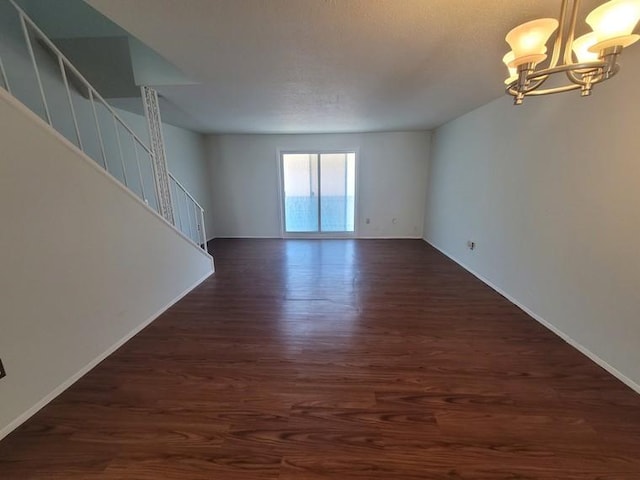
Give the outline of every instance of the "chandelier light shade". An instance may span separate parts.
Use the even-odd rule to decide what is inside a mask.
[[[524,97],[558,93],[580,89],[582,96],[590,96],[593,86],[614,76],[620,69],[618,59],[623,50],[640,39],[633,32],[640,19],[640,0],[611,0],[594,9],[585,19],[592,31],[576,39],[575,36],[581,0],[562,0],[559,20],[548,18],[539,19],[527,22],[511,30],[505,37],[511,49],[502,59],[509,70],[509,76],[505,81],[507,93],[513,96],[515,105],[523,104]],[[552,77],[566,79],[560,86],[549,87],[544,84]],[[547,44],[554,33],[556,33],[550,58],[547,54]],[[570,15],[568,8],[572,2]]]
[[[599,57],[598,53],[589,50],[599,41],[596,35],[593,31],[574,40],[573,45],[573,50],[579,62],[584,63],[598,61]]]
[[[506,40],[512,48],[514,59],[509,66],[517,67],[523,64],[531,63],[536,64],[543,61],[547,58],[546,51],[547,51],[546,44],[549,38],[558,27],[558,22],[556,19],[546,18],[531,21],[523,24],[510,31],[506,36]]]
[[[640,2],[631,0],[612,0],[602,5],[594,10],[587,16],[586,21],[592,29],[598,40],[598,44],[610,44],[603,47],[614,46],[618,40],[622,40],[631,35],[640,17]]]
[[[503,59],[503,63],[506,65],[509,72],[509,77],[505,80],[505,84],[509,84],[517,79],[518,74],[517,73],[517,68],[510,66],[515,58],[513,51],[511,51],[504,55]]]

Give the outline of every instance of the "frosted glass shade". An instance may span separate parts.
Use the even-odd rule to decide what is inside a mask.
[[[572,48],[577,58],[579,63],[584,63],[591,62],[599,60],[599,54],[588,50],[592,47],[599,41],[594,31],[578,38],[574,40]]]
[[[510,62],[513,67],[517,67],[523,64],[530,63],[536,64],[542,61],[546,58],[546,44],[549,38],[558,27],[558,20],[551,18],[545,18],[527,22],[511,30],[506,36],[506,40],[511,47],[514,54],[514,60]]]
[[[510,84],[518,78],[517,69],[518,68],[510,66],[515,58],[513,51],[511,51],[504,55],[503,59],[503,63],[506,65],[509,72],[509,76],[504,81],[505,85]]]
[[[516,57],[513,52],[508,52],[510,53],[506,53],[504,57],[502,57],[502,60],[507,67],[507,70],[509,70],[509,78],[514,78],[518,76],[518,70],[516,67],[512,67],[511,64],[515,59]],[[506,84],[506,79],[505,82]]]
[[[636,25],[640,19],[640,0],[612,0],[594,9],[587,17],[586,21],[592,28],[597,38],[597,42],[603,42],[614,39],[618,37],[625,37],[631,35]]]

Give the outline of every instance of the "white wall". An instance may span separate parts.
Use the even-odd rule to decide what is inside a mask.
[[[217,237],[281,237],[281,209],[279,196],[278,163],[277,151],[357,150],[357,234],[361,237],[400,237],[420,238],[423,230],[424,202],[430,140],[430,132],[392,132],[386,133],[305,135],[210,135],[208,141],[213,199],[213,220]],[[364,223],[366,218],[371,219],[369,224]]]
[[[640,137],[638,127],[640,48],[634,47],[622,56],[623,68],[619,76],[596,88],[592,98],[583,99],[576,93],[529,99],[519,108],[512,107],[510,98],[501,98],[451,122],[435,131],[429,176],[425,239],[483,277],[523,306],[615,369],[638,389],[640,382],[640,256],[638,245],[640,234]],[[465,249],[469,238],[477,242],[477,250]]]
[[[117,346],[212,272],[211,258],[184,238],[157,215],[19,103],[0,90],[0,217],[3,223],[0,233],[0,352],[8,376],[0,381],[0,439]]]

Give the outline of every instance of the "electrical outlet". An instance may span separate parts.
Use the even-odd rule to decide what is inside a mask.
[[[6,372],[2,363],[2,361],[0,358],[0,379],[6,376]]]
[[[474,250],[476,246],[475,242],[470,240],[467,242],[467,246],[470,250]]]

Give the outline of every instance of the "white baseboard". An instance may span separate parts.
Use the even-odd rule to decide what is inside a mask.
[[[0,430],[0,440],[1,440],[26,421],[67,389],[91,370],[160,316],[208,278],[213,272],[213,270],[198,280],[150,317],[90,362],[69,378],[38,402],[5,427]]]
[[[322,239],[331,240],[343,240],[374,239],[385,239],[389,240],[392,239],[423,240],[422,236],[346,236],[333,236],[325,234],[312,235],[295,236],[284,236],[286,237],[278,236],[217,236],[216,239],[287,239],[298,240],[303,239],[314,240]]]
[[[357,239],[370,240],[376,240],[374,239],[383,240],[420,240],[423,238],[419,236],[358,236]]]
[[[452,260],[495,291],[517,306],[535,320],[558,336],[571,346],[583,354],[636,392],[640,394],[640,384],[635,382],[587,348],[573,339],[567,334],[531,310],[509,294],[478,273],[438,246],[423,238],[425,242]]]
[[[235,235],[231,236],[227,235],[219,235],[214,238],[217,239],[223,240],[228,239],[280,239],[283,237],[277,236],[270,236],[266,235],[262,236],[258,235]]]

